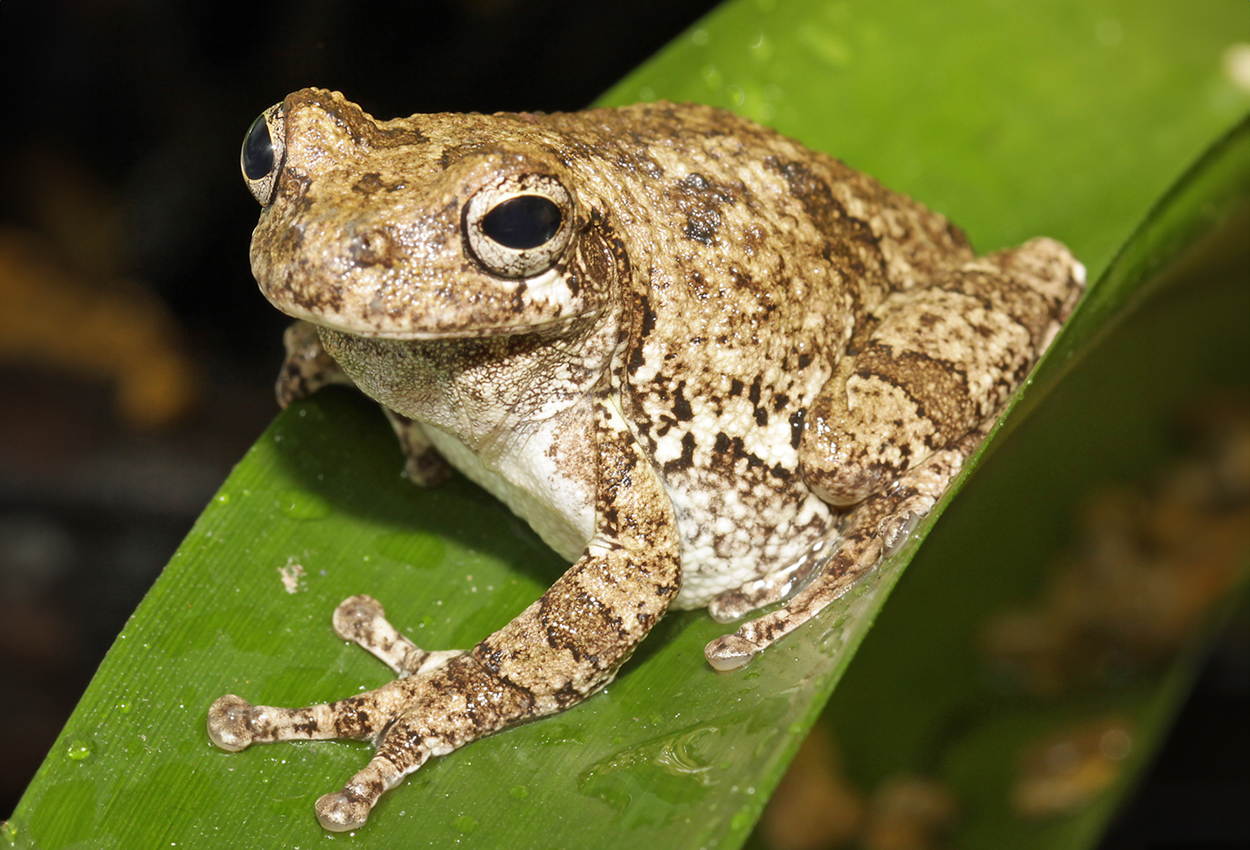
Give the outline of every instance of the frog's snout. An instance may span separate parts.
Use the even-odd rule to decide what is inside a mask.
[[[351,227],[345,247],[345,253],[355,267],[383,266],[392,266],[395,262],[395,244],[388,227],[382,226]]]

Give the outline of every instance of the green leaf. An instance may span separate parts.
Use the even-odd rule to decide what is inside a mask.
[[[907,547],[833,610],[736,674],[715,674],[703,661],[702,646],[725,629],[698,612],[667,617],[606,692],[562,715],[498,735],[430,764],[386,797],[356,836],[325,836],[312,815],[312,802],[363,765],[369,749],[354,743],[281,744],[228,755],[211,746],[203,729],[206,706],[227,691],[270,705],[335,699],[385,682],[387,670],[329,630],[330,611],[345,596],[366,591],[382,600],[395,624],[428,648],[467,646],[520,611],[558,575],[563,566],[521,522],[463,480],[425,492],[399,478],[400,457],[382,417],[368,403],[345,392],[327,391],[281,414],[231,476],[127,625],[2,835],[11,845],[45,848],[306,847],[327,840],[361,840],[392,848],[462,844],[485,847],[736,846],[744,840],[795,748],[837,682],[939,510],[929,517]],[[773,124],[951,215],[985,251],[1042,233],[1066,240],[1098,278],[1152,203],[1250,103],[1221,70],[1220,54],[1247,22],[1242,3],[1069,2],[1018,6],[988,0],[934,3],[729,2],[608,94],[608,102],[665,97],[727,105]],[[1089,297],[1019,403],[1042,414],[1086,423],[1101,402],[1040,399],[1092,347],[1170,262],[1244,203],[1250,178],[1244,127],[1164,201]],[[985,566],[993,545],[1013,536],[1022,510],[1067,491],[1023,484],[1042,463],[1083,454],[1075,436],[1038,461],[1025,446],[1026,423],[951,510],[950,536],[940,530],[912,571],[932,582],[953,564]],[[842,712],[850,727],[877,731],[868,764],[902,763],[925,729],[904,681],[886,675],[880,688],[862,681]],[[963,634],[981,597],[947,590],[921,639],[890,623],[896,603],[884,607],[883,625],[852,670],[887,668],[893,652],[910,661]],[[1222,339],[1237,293],[1226,288],[1182,319],[1198,329],[1183,340]],[[875,722],[855,707],[872,704],[867,692],[902,700]],[[1168,361],[1183,376],[1206,360]],[[1133,387],[1142,385],[1142,367],[1128,363]],[[294,594],[283,583],[300,567]]]
[[[1177,421],[1203,404],[1231,395],[1244,408],[1250,398],[1250,252],[1250,120],[1245,120],[1215,146],[1154,210],[1113,262],[1013,413],[1037,406],[964,488],[909,569],[836,692],[823,719],[842,749],[856,786],[871,790],[889,776],[910,772],[946,782],[963,804],[956,846],[967,848],[1093,848],[1117,806],[1160,743],[1216,628],[1246,596],[1245,555],[1240,584],[1179,644],[1170,662],[1154,670],[1148,666],[1121,684],[1077,687],[1043,699],[1026,698],[995,683],[984,658],[983,630],[992,613],[1033,602],[1056,565],[1071,555],[1084,504],[1097,492],[1150,485],[1176,456]],[[1112,716],[1133,730],[1133,750],[1112,785],[1067,817],[1020,819],[1009,799],[1022,754],[1043,739]],[[1040,406],[1035,396],[1055,385]]]

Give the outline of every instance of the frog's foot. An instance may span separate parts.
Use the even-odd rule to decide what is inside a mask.
[[[826,562],[828,545],[823,539],[806,554],[787,567],[774,573],[746,583],[740,587],[720,594],[709,603],[708,610],[713,620],[719,623],[728,623],[738,619],[750,612],[784,599],[806,583]]]
[[[208,716],[208,732],[215,745],[229,751],[240,751],[255,742],[301,739],[349,738],[363,740],[375,737],[390,720],[371,721],[362,713],[356,716],[359,725],[345,725],[337,718],[353,700],[298,709],[287,709],[268,706],[255,706],[232,694],[217,699],[210,708]],[[333,612],[333,627],[338,637],[355,642],[383,662],[401,677],[432,673],[464,653],[460,650],[426,651],[417,646],[387,621],[381,604],[368,595],[356,595],[345,600]]]
[[[336,634],[343,639],[353,641],[379,659],[399,675],[404,676],[430,672],[444,665],[451,659],[462,654],[462,650],[430,651],[420,648],[386,621],[384,609],[376,599],[366,595],[357,595],[344,600],[333,613],[333,627]]]
[[[322,387],[331,384],[353,385],[351,381],[322,346],[315,325],[301,320],[293,323],[286,330],[283,337],[286,357],[275,386],[275,391],[279,404],[284,408],[295,401],[307,397]]]
[[[852,512],[845,531],[834,552],[820,563],[822,572],[780,609],[745,623],[735,633],[712,640],[705,648],[705,656],[715,669],[725,671],[743,666],[757,654],[814,617],[871,572],[883,557],[897,551],[914,528],[919,517],[929,512],[961,465],[966,454],[985,432],[979,430],[960,447],[936,453],[910,472],[895,489],[868,498]]]
[[[211,740],[221,748],[236,752],[254,743],[342,738],[374,741],[377,753],[340,791],[320,797],[314,808],[324,829],[342,832],[362,826],[379,797],[434,756],[444,755],[463,745],[536,713],[535,694],[510,682],[469,654],[458,654],[438,667],[393,681],[373,691],[336,702],[295,709],[253,705],[234,695],[223,696],[210,707],[207,726]]]
[[[360,595],[348,598],[337,607],[333,616],[333,629],[342,638],[357,643],[403,677],[375,691],[338,702],[294,709],[251,704],[232,693],[217,699],[209,709],[207,727],[212,742],[226,751],[240,751],[253,743],[340,738],[360,740],[377,739],[378,753],[341,791],[323,796],[315,806],[322,827],[336,832],[362,826],[377,799],[433,755],[441,755],[455,748],[444,746],[428,734],[422,735],[414,753],[402,753],[398,758],[383,751],[403,731],[392,734],[397,727],[408,728],[413,724],[412,716],[430,716],[412,711],[413,704],[434,687],[428,677],[464,653],[458,650],[433,652],[421,649],[387,622],[382,606],[370,596]],[[398,682],[411,683],[407,691],[395,687]]]

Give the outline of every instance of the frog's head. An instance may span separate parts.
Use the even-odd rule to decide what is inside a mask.
[[[560,139],[529,115],[420,115],[380,123],[335,92],[305,88],[268,110],[253,124],[244,141],[241,163],[246,183],[264,208],[252,238],[252,270],[265,296],[285,313],[349,334],[398,339],[428,339],[489,336],[549,329],[602,311],[617,275],[607,232],[579,201],[571,172],[558,154]]]

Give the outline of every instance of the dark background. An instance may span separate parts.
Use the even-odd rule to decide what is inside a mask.
[[[306,84],[339,89],[379,118],[433,111],[559,110],[580,108],[716,4],[708,0],[639,0],[600,4],[566,0],[448,0],[379,4],[324,0],[263,3],[136,0],[4,0],[0,5],[0,83],[6,118],[0,140],[0,234],[55,271],[36,285],[9,292],[0,266],[0,335],[0,434],[0,782],[0,817],[10,813],[116,634],[220,482],[276,413],[272,392],[286,320],[264,302],[249,275],[246,246],[258,209],[238,176],[237,151],[243,134],[259,111]],[[1170,742],[1107,847],[1138,847],[1143,839],[1247,838],[1247,655],[1243,637],[1223,642],[1208,666]],[[175,391],[143,416],[118,412],[117,383],[162,356],[181,368]],[[118,366],[105,352],[146,334],[160,341]],[[34,343],[19,331],[37,326],[47,331]]]

